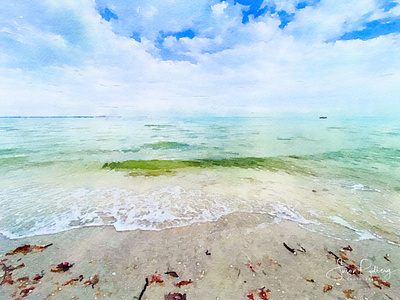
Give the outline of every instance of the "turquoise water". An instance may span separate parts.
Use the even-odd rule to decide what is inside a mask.
[[[382,237],[396,243],[400,214],[400,125],[396,118],[372,117],[330,117],[320,120],[318,116],[305,114],[258,117],[234,117],[160,118],[0,118],[0,203],[3,209],[0,213],[0,232],[11,238],[46,233],[51,233],[78,227],[106,224],[115,226],[118,230],[147,229],[158,229],[214,220],[230,212],[260,212],[280,218],[290,218],[298,222],[298,215],[310,220],[310,229],[317,230],[315,224],[327,223],[339,224],[354,232],[368,233],[372,237]],[[320,196],[315,199],[307,194],[297,202],[279,194],[285,186],[274,189],[270,197],[262,191],[269,184],[267,178],[278,178],[278,173],[291,182],[290,191],[307,186],[309,192],[317,186],[330,193],[329,201]],[[226,191],[240,182],[247,195],[235,197]]]

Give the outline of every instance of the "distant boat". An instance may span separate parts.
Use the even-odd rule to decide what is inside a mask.
[[[326,116],[323,116],[319,117],[319,119],[327,119],[327,117]]]

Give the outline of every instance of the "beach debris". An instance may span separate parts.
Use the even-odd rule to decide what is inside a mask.
[[[149,281],[147,277],[145,279],[145,284],[139,296],[138,300],[141,300],[145,292],[145,289],[146,291],[148,284],[149,286]]]
[[[297,244],[300,248],[297,249],[299,252],[306,253],[306,249],[299,244]]]
[[[10,265],[8,267],[6,264],[2,263],[0,263],[0,266],[2,266],[2,270],[6,273],[6,272],[10,272],[14,270],[19,269],[26,266],[25,265],[24,263],[23,263],[14,267]]]
[[[164,282],[161,278],[162,275],[160,274],[155,273],[157,274],[153,274],[150,279],[149,282],[148,286],[149,285],[151,285],[153,283],[157,283],[164,284]]]
[[[344,262],[343,261],[341,258],[331,251],[330,251],[327,249],[326,249],[328,253],[328,254],[332,255],[335,259],[336,263],[340,265],[343,265]]]
[[[348,260],[350,259],[346,256],[347,254],[347,253],[341,250],[339,250],[339,255],[342,260]]]
[[[174,286],[181,288],[181,286],[184,286],[192,283],[194,282],[190,279],[187,281],[184,280],[177,283],[174,283]]]
[[[281,267],[281,264],[280,264],[276,261],[272,259],[269,259],[269,264],[271,268],[276,269],[277,267]]]
[[[257,295],[260,299],[265,300],[269,300],[269,295],[267,294],[271,292],[271,290],[269,289],[265,289],[265,287],[260,288],[262,289],[256,289],[248,290],[248,292],[246,296],[251,300],[255,300],[254,296]]]
[[[0,286],[6,284],[13,285],[14,283],[14,281],[12,279],[12,272],[5,272],[5,274],[4,274],[2,282],[1,281]]]
[[[372,276],[373,285],[379,288],[380,289],[382,289],[382,285],[387,287],[390,288],[391,286],[392,285],[388,282],[384,281],[378,276]]]
[[[165,273],[165,274],[175,278],[179,278],[179,275],[174,271],[168,271],[166,272]]]
[[[43,271],[42,269],[41,274],[36,274],[33,279],[33,283],[36,283],[34,284],[38,283],[39,280],[43,278],[44,274],[44,269]]]
[[[268,295],[268,293],[272,292],[268,289],[266,291],[264,286],[263,289],[262,287],[258,293],[258,296],[263,300],[269,300]]]
[[[85,285],[91,285],[93,289],[95,284],[96,285],[99,281],[99,275],[97,274],[95,274],[91,279],[84,282]],[[83,278],[83,277],[81,274],[82,278],[81,280],[80,278],[76,279],[76,281],[80,279],[80,282]],[[73,281],[75,281],[74,278]]]
[[[349,245],[346,247],[342,247],[342,250],[346,250],[351,252],[352,251],[353,251],[352,247]]]
[[[69,280],[62,284],[62,286],[73,285],[75,281],[71,279],[72,280]]]
[[[250,268],[250,269],[253,273],[257,273],[256,268],[256,266],[251,262],[247,264],[244,265],[246,266]],[[260,267],[261,265],[260,261],[258,264],[257,262],[257,266]]]
[[[48,247],[53,245],[51,242],[50,244],[42,246],[32,245],[26,245],[18,247],[15,249],[5,254],[8,255],[14,255],[20,253],[24,254],[25,255],[31,252],[42,252]]]
[[[205,253],[207,256],[211,255],[211,254],[207,249]]]
[[[388,262],[392,262],[391,261],[389,258],[389,254],[386,254],[384,257],[384,259],[388,261]]]
[[[4,273],[3,278],[0,284],[0,286],[6,284],[12,285],[14,282],[12,278],[12,271],[25,267],[25,264],[23,263],[14,267],[15,266],[7,265],[3,262],[1,263],[0,264],[1,268]]]
[[[33,287],[31,287],[21,290],[20,295],[22,295],[22,297],[26,297],[36,288],[32,286]]]
[[[334,253],[333,252],[326,249],[330,255],[331,255],[334,257],[337,264],[345,267],[346,270],[349,274],[358,276],[358,275],[362,273],[358,268],[356,265],[347,263],[345,260],[348,260],[348,258],[342,254],[346,252],[339,252],[341,256],[341,257],[338,256]],[[341,248],[348,251],[352,251],[352,249],[350,245],[345,248]]]
[[[295,250],[296,249],[291,248],[284,242],[283,244],[284,246],[287,250],[295,255],[297,255],[297,254]]]
[[[310,279],[306,278],[307,283],[308,282],[315,283],[314,279]]]
[[[347,289],[342,292],[346,295],[346,297],[350,299],[354,299],[354,296],[352,295],[354,292],[355,291],[351,289]]]
[[[71,278],[73,279],[69,280],[62,284],[62,286],[71,285],[73,285],[74,282],[82,282],[83,278],[84,278],[83,275],[79,275],[79,277],[75,278]],[[93,289],[96,282],[97,284],[99,280],[99,276],[97,275],[95,275],[92,279],[84,282],[85,285],[92,285]]]
[[[74,264],[70,264],[67,262],[63,262],[65,263],[60,263],[56,268],[52,268],[51,271],[52,272],[64,272],[68,271],[71,267],[73,267]]]
[[[347,264],[345,267],[348,273],[353,275],[357,275],[357,276],[362,273],[361,272],[356,265],[352,264]]]
[[[323,292],[325,293],[329,291],[330,290],[332,290],[333,286],[329,284],[325,284],[323,288]]]
[[[248,295],[247,293],[247,298],[249,298],[251,300],[255,300],[254,297],[253,293],[250,293],[250,290]]]
[[[20,277],[22,278],[18,278],[16,281],[20,283],[20,286],[17,288],[22,289],[23,289],[27,287],[28,283],[30,283],[29,277]]]
[[[186,300],[186,294],[174,293],[169,293],[169,294],[164,296],[165,300]]]

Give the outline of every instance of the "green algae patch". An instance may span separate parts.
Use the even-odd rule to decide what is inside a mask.
[[[128,161],[105,163],[102,168],[117,169],[125,169],[132,170],[136,169],[143,170],[171,170],[183,168],[194,167],[198,167],[200,166],[199,162],[193,161],[169,160],[126,160]]]
[[[245,158],[215,159],[187,160],[130,160],[119,162],[104,163],[103,168],[119,170],[128,170],[132,171],[131,176],[149,176],[172,175],[176,173],[176,171],[189,168],[218,168],[216,167],[229,168],[256,169],[274,171],[284,171],[289,174],[300,173],[312,175],[308,170],[292,164],[294,163],[280,158],[263,158],[247,157]]]

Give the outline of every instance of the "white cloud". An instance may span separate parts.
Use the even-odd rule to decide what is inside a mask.
[[[70,18],[76,22],[76,32],[80,39],[71,41],[71,37],[55,25],[51,17],[44,14],[39,22],[37,18],[40,8],[30,15],[25,3],[19,2],[22,10],[10,11],[16,15],[5,22],[6,12],[2,16],[0,38],[3,44],[11,40],[29,46],[25,52],[17,52],[19,48],[7,49],[3,46],[0,56],[1,69],[0,104],[3,114],[127,114],[146,109],[151,110],[181,109],[192,110],[221,110],[251,108],[257,110],[286,110],[357,109],[392,110],[400,94],[400,61],[397,57],[400,50],[397,33],[365,41],[354,40],[325,43],[325,40],[342,35],[347,30],[357,28],[366,15],[372,16],[371,12],[381,12],[372,0],[343,2],[322,1],[318,6],[305,8],[298,12],[294,21],[283,30],[279,29],[280,20],[275,16],[263,16],[242,25],[239,6],[212,3],[205,1],[194,4],[176,0],[175,5],[183,5],[182,15],[173,20],[174,15],[179,15],[179,9],[160,2],[147,2],[147,7],[154,6],[160,19],[149,31],[154,31],[150,36],[159,30],[176,31],[187,29],[189,25],[202,32],[204,36],[196,36],[192,39],[169,36],[162,45],[175,53],[189,55],[197,61],[196,65],[185,61],[163,61],[150,55],[158,50],[151,39],[143,38],[141,43],[115,32],[115,24],[102,20],[89,0],[82,6],[76,2],[52,1],[48,9]],[[123,10],[124,1],[116,1],[113,8],[121,19],[132,10]],[[146,4],[139,1],[130,7],[137,15],[145,10]],[[127,24],[119,25],[122,32],[131,30],[135,17],[128,17]],[[54,63],[45,63],[42,53],[56,53]],[[223,11],[224,18],[216,17],[213,11],[218,8]],[[208,15],[201,25],[195,25],[200,15]],[[295,2],[283,1],[279,5],[293,6]],[[25,10],[23,22],[17,13]],[[28,55],[31,65],[22,64]],[[146,23],[139,17],[140,26]],[[192,15],[200,5],[201,9]]]
[[[228,7],[228,3],[226,1],[222,1],[221,3],[216,4],[212,6],[211,7],[213,14],[215,14],[217,16],[222,16],[224,14],[224,10]]]
[[[366,17],[372,12],[377,10],[378,8],[376,1],[370,0],[362,0],[356,1],[340,0],[336,1],[328,0],[323,0],[316,6],[309,6],[296,13],[295,20],[286,27],[288,33],[302,39],[306,39],[310,42],[322,42],[338,38],[346,32],[361,29],[361,26]]]

